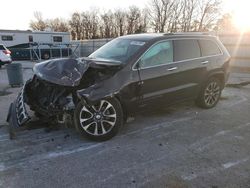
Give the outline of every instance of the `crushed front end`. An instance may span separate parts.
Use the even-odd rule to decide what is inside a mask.
[[[15,135],[15,131],[21,129],[30,122],[34,122],[39,121],[39,123],[43,122],[56,123],[63,121],[64,114],[70,114],[74,109],[74,104],[72,95],[74,88],[57,85],[40,79],[35,75],[32,79],[27,81],[19,93],[15,101],[10,105],[7,120],[9,123],[9,128],[10,138],[13,138]]]
[[[66,117],[73,117],[76,105],[82,100],[83,96],[79,96],[79,91],[86,89],[90,94],[94,95],[95,93],[88,90],[96,90],[92,87],[111,77],[119,68],[119,64],[105,61],[82,58],[76,59],[64,59],[58,59],[46,61],[38,64],[34,66],[34,74],[33,78],[27,81],[22,88],[15,101],[10,104],[9,111],[7,118],[7,122],[9,123],[9,128],[10,138],[15,137],[15,131],[26,127],[29,123],[38,124],[42,124],[46,123],[51,124],[63,123]],[[100,93],[98,98],[102,98],[105,94]]]

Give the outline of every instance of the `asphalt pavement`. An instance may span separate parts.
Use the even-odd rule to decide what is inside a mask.
[[[228,86],[223,90],[221,99],[216,107],[208,110],[200,109],[190,102],[169,107],[166,106],[139,114],[125,124],[118,135],[112,139],[103,143],[93,142],[83,138],[72,128],[61,127],[57,130],[49,131],[43,127],[19,132],[15,140],[9,140],[6,123],[7,106],[15,97],[20,88],[12,88],[8,86],[6,70],[0,69],[0,91],[10,92],[0,97],[0,187],[8,188],[35,187],[112,187],[200,187],[209,187],[213,188],[228,187],[250,187],[250,119],[249,115],[250,109],[250,85],[246,84],[250,79],[250,74],[237,72],[231,73]],[[26,64],[24,79],[32,75],[32,63]]]

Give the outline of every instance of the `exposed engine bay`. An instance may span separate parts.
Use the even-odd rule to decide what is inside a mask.
[[[35,111],[37,115],[40,114],[38,115],[49,117],[57,115],[61,113],[62,113],[62,109],[65,109],[65,105],[69,103],[71,99],[67,97],[69,97],[73,91],[73,88],[57,85],[40,79],[35,76],[34,76],[32,80],[28,83],[27,84],[25,90],[26,95],[25,97],[26,101],[25,102],[29,105],[31,110]]]

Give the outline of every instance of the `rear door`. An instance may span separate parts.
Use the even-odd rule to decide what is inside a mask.
[[[223,53],[221,49],[219,47],[215,41],[207,39],[199,39],[199,44],[201,48],[201,52],[203,63],[207,64],[209,70],[210,69],[214,69],[218,67],[221,67],[217,65],[223,62]]]
[[[192,38],[188,38],[186,39],[175,39],[174,42],[174,60],[177,65],[178,65],[179,71],[178,75],[180,80],[179,81],[180,85],[179,89],[176,93],[176,98],[179,100],[183,100],[196,98],[197,95],[199,91],[200,85],[207,72],[207,69],[208,63],[205,59],[201,58],[201,51],[200,46],[197,39]]]

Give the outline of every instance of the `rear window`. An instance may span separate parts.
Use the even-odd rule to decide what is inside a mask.
[[[201,48],[202,56],[208,56],[221,54],[221,52],[217,44],[214,42],[210,40],[199,40],[199,43]]]
[[[13,36],[9,35],[2,35],[1,37],[2,41],[13,41]]]
[[[180,40],[175,40],[174,43],[174,57],[175,61],[179,61],[191,59],[200,57],[201,56],[200,52],[200,48],[197,40],[193,39],[182,39]]]

